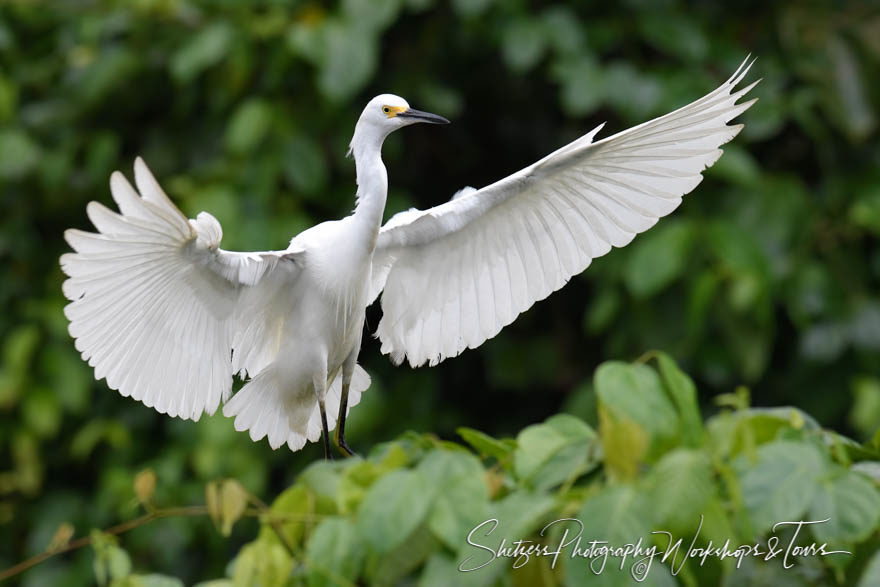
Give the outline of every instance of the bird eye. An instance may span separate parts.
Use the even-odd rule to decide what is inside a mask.
[[[383,112],[387,114],[388,113],[390,112],[390,108],[388,106],[384,106],[386,107],[383,107]]]

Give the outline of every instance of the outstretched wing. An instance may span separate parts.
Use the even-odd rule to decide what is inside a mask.
[[[110,387],[168,415],[197,420],[204,410],[211,414],[231,393],[233,369],[231,354],[237,321],[245,320],[239,300],[241,292],[268,281],[268,274],[283,279],[295,278],[297,251],[238,253],[218,249],[222,234],[218,221],[203,211],[196,220],[188,220],[164,193],[140,157],[135,161],[135,178],[139,195],[119,171],[110,176],[111,193],[122,214],[117,214],[98,202],[90,202],[86,210],[98,233],[70,229],[64,236],[75,252],[61,256],[61,267],[69,277],[63,284],[64,295],[72,302],[65,307],[70,333],[76,340],[76,347],[95,370],[96,379],[105,378]]]
[[[428,211],[407,211],[392,218],[380,231],[374,260],[372,294],[382,293],[383,317],[377,329],[382,351],[399,363],[406,357],[412,365],[435,364],[490,339],[525,310],[560,287],[613,246],[622,247],[680,205],[682,196],[693,190],[702,179],[701,173],[722,155],[720,146],[733,138],[743,126],[726,124],[756,101],[736,102],[755,85],[732,92],[751,67],[744,62],[730,79],[713,92],[676,111],[594,143],[592,139],[602,126],[523,170],[480,190],[472,190]]]

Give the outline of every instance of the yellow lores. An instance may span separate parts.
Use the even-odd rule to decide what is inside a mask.
[[[404,112],[408,109],[404,106],[399,106],[383,105],[382,110],[385,114],[387,118],[394,118],[399,114]]]

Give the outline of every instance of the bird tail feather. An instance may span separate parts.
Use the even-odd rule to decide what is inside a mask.
[[[271,448],[276,449],[286,443],[292,451],[300,450],[307,441],[314,442],[320,439],[322,428],[316,395],[310,382],[292,387],[284,381],[274,366],[269,366],[252,379],[223,406],[223,415],[235,418],[234,426],[237,431],[248,430],[252,440],[258,441],[267,436]],[[329,431],[335,428],[341,395],[342,379],[340,369],[330,379],[325,399],[325,406]],[[348,410],[359,403],[362,393],[370,386],[370,377],[362,367],[356,365],[349,390]]]

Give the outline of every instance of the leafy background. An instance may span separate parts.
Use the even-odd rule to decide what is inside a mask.
[[[649,483],[667,467],[700,467],[708,457],[713,490],[735,520],[737,512],[756,511],[757,528],[737,526],[738,536],[747,537],[769,522],[756,502],[735,502],[722,464],[748,488],[750,470],[757,495],[767,487],[759,473],[801,456],[793,465],[817,493],[823,480],[851,474],[852,462],[874,460],[871,445],[828,441],[828,429],[868,442],[880,424],[880,12],[870,2],[726,3],[628,0],[621,4],[454,0],[344,0],[341,3],[132,0],[12,1],[0,5],[0,567],[44,551],[63,522],[80,536],[137,515],[134,476],[145,468],[156,472],[154,503],[166,506],[205,503],[205,487],[211,480],[234,478],[247,493],[267,502],[304,482],[306,465],[321,455],[319,446],[294,455],[251,442],[220,415],[196,423],[169,420],[95,382],[66,333],[58,261],[65,227],[88,228],[84,208],[88,200],[109,201],[107,178],[114,168],[129,172],[135,155],[142,154],[176,202],[190,215],[205,209],[219,218],[226,232],[224,248],[242,250],[280,248],[303,227],[348,213],[353,206],[354,164],[343,157],[360,108],[373,95],[390,90],[455,122],[444,128],[416,127],[389,139],[384,150],[391,185],[388,212],[441,203],[463,185],[481,186],[518,169],[606,120],[609,133],[671,110],[713,89],[750,53],[760,57],[749,77],[764,79],[753,92],[761,98],[741,119],[747,126],[673,215],[627,247],[597,260],[584,274],[478,349],[432,369],[393,368],[369,339],[360,354],[375,383],[353,412],[348,437],[379,469],[361,479],[364,493],[391,473],[429,476],[433,453],[454,450],[434,438],[461,442],[460,425],[523,442],[523,433],[558,412],[573,414],[584,436],[598,430],[605,450],[593,470],[574,467],[541,488],[498,454],[461,467],[487,467],[501,478],[492,503],[516,494],[520,488],[555,501],[538,519],[563,510],[567,499],[586,508],[628,497],[650,500]],[[637,443],[608,451],[615,438],[693,435],[694,414],[663,424],[624,411],[624,432],[600,418],[603,388],[592,375],[608,359],[632,360],[657,347],[671,354],[696,381],[697,401],[705,417],[747,419],[745,387],[755,406],[799,406],[799,416],[747,434],[749,441],[723,449],[668,440],[643,455]],[[173,517],[146,525],[121,538],[136,570],[177,576],[187,584],[233,573],[227,563],[264,532],[251,516],[222,536],[207,517]],[[19,577],[24,585],[81,585],[95,580],[95,560],[122,560],[111,541],[53,559]],[[846,535],[863,546],[847,568],[819,568],[821,581],[855,581],[865,568],[877,528]],[[382,466],[390,447],[369,448],[412,429],[432,436],[401,437],[405,457]],[[335,521],[323,533],[306,526],[309,551],[347,531]],[[863,470],[846,487],[860,497],[845,502],[872,504]],[[437,544],[408,573],[419,577],[444,563],[433,562]],[[531,532],[525,503],[506,511],[522,512],[523,533]],[[303,559],[296,559],[293,580],[305,580]],[[428,532],[450,551],[449,534]],[[749,584],[748,574],[713,572]],[[329,465],[335,474],[363,465]],[[367,315],[372,328],[379,322],[376,308]],[[362,494],[348,505],[359,513]],[[734,464],[741,450],[750,465]]]

